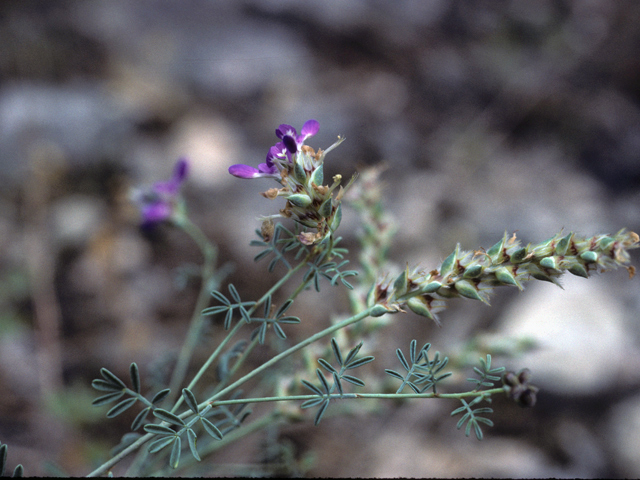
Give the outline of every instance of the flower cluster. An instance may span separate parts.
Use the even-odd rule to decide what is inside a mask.
[[[337,229],[341,219],[341,210],[340,203],[345,189],[341,186],[335,198],[332,193],[339,186],[342,176],[336,175],[331,186],[324,185],[323,164],[325,155],[343,141],[342,137],[325,151],[320,149],[316,152],[304,143],[307,138],[316,134],[319,130],[319,123],[312,119],[305,122],[299,135],[294,127],[283,123],[276,130],[276,136],[281,140],[270,148],[265,161],[256,168],[248,165],[237,164],[229,167],[229,173],[237,177],[246,179],[267,177],[275,179],[281,184],[281,188],[271,188],[262,194],[271,200],[282,196],[288,202],[278,215],[273,215],[266,218],[268,224],[274,216],[291,218],[305,227],[316,229],[316,233],[302,232],[299,237],[301,242],[309,246],[321,241]]]
[[[132,194],[132,199],[137,205],[141,213],[143,228],[150,228],[166,220],[173,218],[179,212],[180,196],[180,189],[188,174],[189,165],[186,159],[182,158],[175,163],[172,177],[167,181],[157,182],[147,189],[134,190]]]
[[[487,303],[494,286],[515,286],[522,290],[522,283],[532,278],[551,282],[559,285],[558,278],[566,271],[578,276],[587,278],[590,272],[610,270],[628,264],[630,260],[628,250],[639,246],[640,237],[635,233],[622,230],[615,235],[599,235],[589,238],[581,238],[573,233],[565,235],[561,233],[537,245],[521,246],[515,235],[510,237],[505,233],[504,237],[487,251],[481,250],[472,252],[461,251],[459,244],[453,253],[447,257],[439,268],[426,273],[418,268],[410,272],[408,268],[394,281],[380,281],[369,291],[367,302],[369,306],[378,305],[378,314],[400,312],[406,306],[415,313],[438,322],[436,312],[444,308],[446,298],[465,297]],[[633,266],[627,266],[630,276],[636,272]]]

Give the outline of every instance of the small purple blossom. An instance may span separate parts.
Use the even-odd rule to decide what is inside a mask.
[[[270,148],[264,163],[259,164],[257,169],[251,166],[242,164],[232,165],[229,169],[229,173],[240,178],[256,178],[265,177],[280,178],[278,163],[285,159],[291,162],[291,156],[297,153],[308,137],[316,134],[319,130],[319,122],[311,118],[304,124],[299,135],[293,126],[286,124],[282,124],[277,128],[275,132],[280,141]]]
[[[150,189],[146,190],[138,191],[134,193],[134,200],[138,205],[142,218],[142,226],[148,228],[170,218],[174,213],[180,190],[182,184],[188,175],[189,165],[187,159],[181,158],[176,162],[171,179],[167,181],[156,182]]]

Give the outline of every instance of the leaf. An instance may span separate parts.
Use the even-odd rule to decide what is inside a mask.
[[[343,366],[343,361],[341,353],[335,337],[331,339],[331,346],[335,357],[337,362],[340,366]]]
[[[118,385],[113,384],[113,383],[106,380],[100,379],[94,379],[92,382],[92,387],[97,390],[103,391],[114,392],[118,391],[119,393],[123,389]]]
[[[234,300],[238,303],[241,303],[241,299],[237,291],[237,290],[233,284],[229,284],[228,287],[228,289],[233,299]]]
[[[170,466],[174,469],[178,468],[181,452],[181,438],[176,435],[172,449],[169,462],[170,462]]]
[[[122,397],[125,393],[124,391],[119,391],[121,392],[116,392],[104,395],[97,398],[92,401],[92,405],[95,406],[100,406],[109,403],[118,399]]]
[[[140,392],[141,387],[139,371],[136,363],[135,362],[130,364],[130,372],[131,382],[132,380],[133,391],[134,391],[139,394]]]
[[[174,442],[177,437],[175,436],[171,436],[167,437],[163,437],[151,443],[149,446],[148,452],[152,454],[157,452]]]
[[[159,403],[166,398],[169,393],[170,393],[170,389],[168,388],[163,390],[162,390],[155,394],[153,398],[151,403],[155,405],[155,404]]]
[[[187,405],[196,415],[199,414],[198,404],[196,400],[195,395],[189,389],[185,388],[182,391],[183,396],[184,400]]]
[[[322,391],[317,387],[311,383],[306,380],[302,379],[301,382],[305,386],[311,390],[315,393],[320,396],[322,396],[324,395]]]
[[[322,358],[320,358],[319,360],[318,358],[318,363],[331,373],[337,373],[337,370],[328,362]]]
[[[314,422],[316,426],[318,425],[327,409],[329,404],[329,400],[327,398],[322,404],[316,415]]]
[[[7,454],[7,450],[8,448],[6,444],[0,444],[0,476],[4,476],[4,472],[6,465]]]
[[[120,414],[129,408],[136,403],[138,399],[137,397],[133,397],[122,401],[110,409],[106,414],[107,418],[112,418]]]
[[[163,425],[155,424],[148,424],[144,426],[144,430],[148,433],[165,436],[166,435],[176,435],[176,431],[175,431],[169,427]]]
[[[346,364],[350,364],[359,352],[362,346],[363,346],[363,342],[361,341],[358,345],[351,349],[343,363],[343,364],[340,365]]]
[[[385,372],[389,375],[394,377],[400,380],[404,380],[404,377],[396,371],[388,369],[385,369]]]
[[[341,382],[337,372],[333,372],[332,374],[335,386],[336,386],[340,395],[343,395],[343,390]]]
[[[324,401],[324,397],[316,397],[318,398],[311,399],[306,401],[301,404],[300,408],[303,409],[310,408],[315,406],[318,405]]]
[[[409,357],[411,361],[412,365],[416,363],[416,352],[417,342],[414,338],[410,343],[409,353]]]
[[[402,351],[398,348],[396,351],[397,356],[399,359],[404,368],[408,371],[410,371],[410,368],[408,363]]]
[[[320,369],[316,369],[316,374],[321,383],[322,386],[327,394],[330,393],[330,388],[328,383],[321,370]]]
[[[283,304],[278,310],[276,313],[275,317],[278,318],[284,315],[284,314],[290,307],[293,303],[293,299],[287,299]]]
[[[114,384],[119,386],[123,389],[127,389],[126,384],[115,375],[107,369],[105,368],[101,368],[100,372],[103,377],[108,381]]]
[[[15,468],[12,477],[15,478],[22,478],[24,474],[24,467],[21,465],[23,464],[18,464]]]
[[[341,379],[347,382],[360,387],[364,387],[365,386],[365,382],[358,378],[350,375],[343,375]]]
[[[218,440],[222,440],[223,436],[223,435],[220,431],[212,422],[207,419],[203,417],[200,420],[206,432],[212,437]]]
[[[138,429],[146,419],[148,415],[151,410],[151,407],[147,407],[138,413],[138,414],[132,423],[131,428],[134,431]]]
[[[193,429],[189,428],[188,430],[187,428],[187,435],[190,449],[193,456],[197,461],[201,461],[201,459],[197,451],[197,437]]]
[[[287,338],[285,333],[281,326],[277,323],[275,323],[273,324],[274,330],[275,332],[278,337],[283,340]]]
[[[185,426],[185,422],[180,418],[174,414],[166,410],[160,408],[156,408],[153,413],[156,417],[168,423],[180,426]]]
[[[345,366],[345,369],[354,369],[366,364],[367,364],[375,360],[375,357],[371,356],[367,356],[360,359],[352,361]]]

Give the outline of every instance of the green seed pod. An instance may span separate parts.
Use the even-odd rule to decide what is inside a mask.
[[[331,231],[335,232],[338,228],[341,222],[342,217],[341,204],[339,204],[335,211],[330,227]]]
[[[553,253],[552,244],[556,237],[554,236],[541,243],[537,245],[532,249],[536,257],[540,258],[541,257],[545,257]]]
[[[503,284],[516,286],[522,290],[523,288],[517,280],[511,271],[506,267],[499,267],[494,273],[498,281]]]
[[[513,252],[515,253],[511,254],[510,259],[512,263],[520,263],[524,260],[527,255],[527,247],[523,247]]]
[[[436,319],[434,315],[430,310],[424,298],[420,296],[415,296],[407,300],[407,305],[412,311],[418,315],[428,318],[435,321]]]
[[[458,280],[454,285],[456,290],[464,297],[476,300],[485,301],[480,295],[478,291],[472,283],[466,280]]]
[[[407,292],[408,276],[408,269],[407,269],[397,277],[395,281],[393,286],[395,291],[396,297],[402,295]]]
[[[606,236],[601,239],[598,242],[601,249],[606,249],[615,239],[608,236]]]
[[[588,278],[588,273],[585,267],[579,263],[575,263],[568,268],[568,271],[574,275],[579,276],[584,278]]]
[[[457,258],[457,254],[459,250],[459,243],[454,252],[449,255],[443,262],[440,269],[440,273],[443,277],[447,275],[452,271]]]
[[[598,258],[598,254],[594,251],[585,251],[578,256],[583,260],[588,263],[594,263],[596,262]]]
[[[475,278],[481,275],[484,268],[482,265],[474,265],[467,267],[463,275],[464,278]]]
[[[540,265],[543,267],[553,269],[557,269],[557,264],[556,257],[550,256],[551,257],[546,257],[540,260]]]
[[[321,205],[318,210],[318,213],[324,218],[326,218],[330,216],[332,211],[332,202],[331,198],[327,198]]]
[[[425,285],[420,288],[420,292],[423,294],[434,293],[441,287],[442,287],[442,283],[437,281],[433,281]]]
[[[299,155],[294,162],[294,178],[299,182],[303,184],[306,180],[306,173],[301,163],[300,164],[298,160],[299,158],[301,162],[301,156]]]
[[[318,186],[322,185],[323,181],[323,165],[321,164],[315,168],[311,175],[310,180],[313,183],[317,186]]]
[[[559,256],[563,256],[565,255],[570,244],[571,239],[573,235],[572,231],[571,233],[561,239],[557,244],[555,248],[555,253]]]
[[[306,208],[312,203],[312,199],[308,195],[304,194],[293,194],[287,197],[291,204],[297,207]]]
[[[492,259],[493,261],[493,257],[497,255],[502,251],[503,247],[506,238],[506,234],[505,232],[505,237],[501,240],[499,241],[488,250],[487,253]]]

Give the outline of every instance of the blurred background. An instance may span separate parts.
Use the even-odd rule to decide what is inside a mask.
[[[241,181],[226,173],[232,163],[262,163],[280,122],[300,128],[310,117],[320,121],[320,132],[307,143],[326,149],[340,134],[348,139],[327,157],[325,178],[384,163],[384,201],[398,229],[390,255],[400,269],[407,263],[432,269],[460,243],[463,249],[489,248],[508,230],[527,243],[544,241],[562,229],[588,235],[640,229],[640,2],[607,0],[541,1],[362,0],[309,2],[289,0],[59,1],[3,0],[0,9],[0,441],[9,445],[8,467],[23,463],[28,475],[85,474],[103,462],[128,428],[135,412],[112,421],[105,418],[106,408],[92,407],[91,381],[103,366],[126,378],[129,363],[137,361],[147,388],[170,367],[185,334],[198,283],[176,283],[176,270],[202,260],[190,239],[166,226],[147,236],[138,228],[139,215],[128,199],[129,188],[169,178],[177,157],[187,156],[193,166],[184,190],[191,216],[220,247],[220,263],[234,265],[228,278],[250,299],[274,282],[250,245],[259,215],[276,213],[281,206],[258,195],[274,185],[269,180]],[[358,415],[327,418],[316,428],[309,422],[276,432],[307,476],[640,477],[640,300],[638,282],[623,269],[588,279],[566,278],[562,286],[529,283],[525,292],[501,288],[489,307],[458,299],[441,315],[442,329],[412,314],[396,315],[375,351],[379,370],[400,367],[393,352],[413,339],[472,363],[492,352],[495,366],[529,367],[540,390],[537,407],[526,411],[500,398],[494,401],[496,427],[486,429],[483,442],[464,436],[448,413],[459,405],[443,401],[383,403]],[[343,291],[327,285],[320,296],[305,292],[296,303],[306,331],[349,308]],[[255,449],[274,439],[257,433],[246,447],[237,446],[218,457],[221,463],[265,461]],[[341,228],[347,246],[357,247],[358,217],[347,209]],[[243,474],[237,469],[210,470],[199,475]]]

